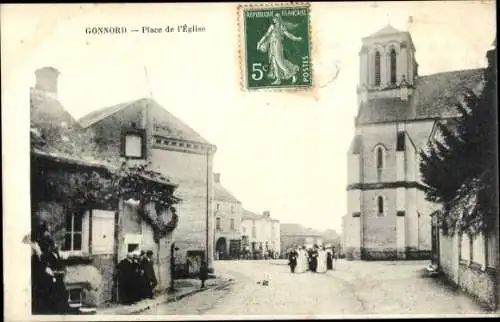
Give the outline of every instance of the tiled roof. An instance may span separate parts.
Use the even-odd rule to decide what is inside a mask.
[[[389,122],[447,117],[457,116],[457,111],[455,106],[459,103],[460,95],[467,90],[477,90],[480,86],[483,75],[483,69],[473,69],[471,70],[466,70],[447,72],[424,76],[419,77],[416,82],[416,87],[413,94],[408,101],[403,101],[399,98],[380,98],[371,100],[361,104],[357,119],[358,124]]]
[[[230,202],[235,203],[241,203],[238,199],[233,196],[222,184],[218,183],[214,183],[213,187],[214,189],[214,199],[218,201]]]
[[[258,220],[263,218],[263,215],[260,215],[245,209],[243,209],[242,214],[242,220]]]
[[[155,134],[162,135],[171,138],[175,138],[200,143],[211,144],[198,133],[182,121],[169,112],[154,100],[150,98],[141,98],[141,99],[130,101],[107,107],[92,112],[84,116],[78,120],[81,126],[85,128],[92,126],[94,124],[127,108],[135,108],[140,109],[147,105],[149,109],[150,116],[153,121]]]
[[[68,127],[79,126],[76,121],[65,109],[57,98],[39,89],[31,88],[30,91],[30,117],[32,121],[38,123],[51,124],[61,126],[64,122]]]
[[[31,124],[32,122],[31,136],[39,136],[41,133],[40,129],[44,130],[46,135],[43,137],[45,144],[39,147],[33,147],[31,152],[33,156],[49,159],[55,162],[77,165],[94,168],[99,168],[114,172],[119,170],[118,163],[106,159],[99,153],[92,140],[90,135],[83,130],[72,116],[68,113],[57,99],[48,94],[38,90],[32,90],[30,94]],[[149,180],[163,184],[174,185],[171,179],[163,175],[157,174],[153,172],[144,173],[143,177]],[[62,126],[63,122],[67,126]]]
[[[310,228],[307,228],[301,225],[297,224],[281,223],[280,228],[281,235],[286,236],[310,236],[321,237],[322,235],[320,232]]]
[[[477,90],[483,78],[484,69],[472,69],[470,70],[465,70],[448,72],[418,77],[416,84],[416,88],[412,98],[412,104],[408,118],[422,119],[427,118],[453,116],[457,116],[457,111],[455,107],[459,102],[460,95],[469,90]]]

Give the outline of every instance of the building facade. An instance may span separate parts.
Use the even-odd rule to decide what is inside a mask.
[[[312,248],[314,245],[323,246],[324,242],[324,238],[320,232],[297,224],[292,224],[282,223],[280,226],[280,235],[281,247],[282,255],[284,255],[288,250],[303,246],[307,248]]]
[[[58,79],[59,71],[50,67],[37,70],[35,87],[30,92],[32,130],[43,138],[44,144],[40,146],[32,145],[31,158],[31,210],[32,230],[36,231],[38,223],[44,222],[48,224],[55,243],[59,246],[65,268],[64,281],[69,293],[68,301],[71,307],[88,306],[92,307],[119,300],[117,290],[116,269],[119,259],[124,258],[127,252],[135,249],[152,250],[155,255],[154,269],[161,289],[167,287],[170,282],[170,272],[168,264],[168,253],[163,245],[168,244],[172,237],[172,233],[168,233],[156,243],[153,237],[153,229],[144,216],[139,214],[137,207],[128,203],[124,200],[109,201],[93,199],[89,191],[89,198],[83,201],[86,206],[77,212],[70,202],[72,190],[67,192],[71,195],[62,197],[52,193],[48,182],[65,182],[75,178],[84,178],[88,173],[96,174],[104,179],[108,179],[116,173],[119,166],[119,157],[109,159],[97,153],[93,143],[76,121],[64,108],[57,98]],[[162,189],[173,192],[177,186],[168,180],[161,183]],[[164,222],[170,222],[172,213],[164,213]]]
[[[181,274],[197,274],[203,260],[208,260],[209,271],[213,271],[214,248],[213,181],[212,163],[216,148],[183,122],[170,113],[151,98],[143,98],[94,111],[79,119],[79,123],[83,128],[93,132],[102,153],[121,155],[123,150],[129,150],[133,157],[146,158],[151,162],[151,166],[154,170],[171,177],[179,186],[176,194],[183,201],[176,206],[180,219],[174,235],[175,248],[179,248],[175,254],[176,270]]]
[[[420,76],[415,54],[416,50],[410,32],[402,32],[389,25],[374,34],[363,39],[359,54],[360,68],[358,95],[358,111],[355,120],[355,134],[348,152],[348,196],[347,205],[348,213],[343,223],[344,250],[348,258],[361,259],[396,259],[429,258],[431,249],[431,218],[432,206],[425,200],[419,170],[419,152],[427,142],[435,121],[455,114],[458,101],[457,91],[466,88],[475,88],[481,79],[481,69],[456,71]]]
[[[220,182],[220,173],[214,173],[214,196],[215,238],[215,259],[236,259],[240,257],[241,247],[241,234],[240,227],[242,219],[242,203],[231,194]]]
[[[262,215],[257,214],[247,210],[243,209],[241,225],[242,247],[243,253],[254,258],[266,258],[278,256],[281,252],[280,233],[280,223],[277,219],[272,219],[269,211],[264,211]]]

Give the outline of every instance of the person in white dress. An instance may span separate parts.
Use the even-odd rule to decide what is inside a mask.
[[[299,247],[297,250],[298,255],[297,260],[297,266],[295,272],[297,273],[301,273],[305,272],[306,268],[306,265],[304,264],[304,260],[307,260],[305,253],[303,249]]]
[[[327,254],[324,247],[321,247],[318,251],[318,257],[317,268],[316,272],[319,273],[326,273],[327,269]]]

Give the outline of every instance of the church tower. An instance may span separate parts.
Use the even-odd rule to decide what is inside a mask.
[[[358,98],[358,104],[365,103],[371,99],[383,97],[399,97],[403,100],[407,100],[413,89],[418,75],[418,65],[415,58],[415,48],[409,32],[401,32],[388,24],[386,27],[371,35],[362,39],[362,46],[359,53],[360,69],[359,83],[357,88]]]

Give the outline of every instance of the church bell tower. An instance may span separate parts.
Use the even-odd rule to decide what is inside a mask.
[[[362,39],[362,46],[359,53],[360,65],[360,69],[359,82],[357,90],[358,98],[358,104],[365,103],[373,98],[400,97],[405,102],[413,92],[415,81],[418,75],[418,64],[415,58],[415,48],[409,32],[402,32],[389,25],[375,33]]]

